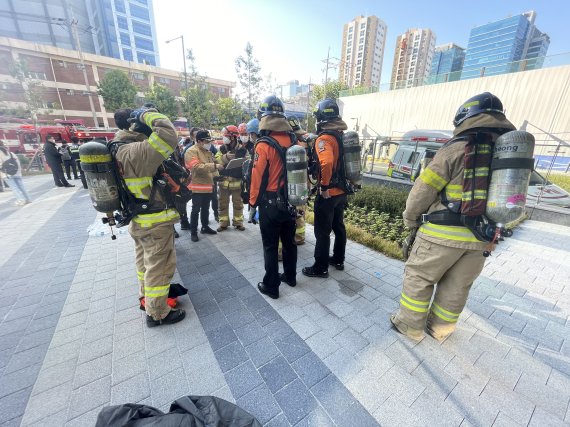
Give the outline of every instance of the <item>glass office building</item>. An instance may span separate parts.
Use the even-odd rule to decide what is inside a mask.
[[[461,79],[467,79],[482,76],[496,75],[520,70],[527,65],[512,63],[531,58],[527,55],[532,55],[533,60],[529,65],[535,68],[540,68],[541,62],[535,59],[539,54],[542,56],[546,55],[549,43],[549,39],[547,35],[537,30],[534,23],[537,14],[532,11],[473,28],[471,32],[465,57]]]
[[[446,45],[436,46],[430,69],[430,79],[435,76],[442,75],[445,81],[453,81],[459,79],[465,58],[465,49],[451,43]]]
[[[77,30],[82,50],[85,52],[153,65],[160,65],[152,7],[152,0],[20,0],[16,1],[0,1],[0,36],[9,37],[69,49],[77,49],[71,28],[71,21],[77,21]]]

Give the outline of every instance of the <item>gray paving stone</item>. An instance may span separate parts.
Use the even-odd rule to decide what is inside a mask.
[[[336,342],[351,353],[356,354],[364,348],[370,343],[357,332],[350,328],[348,328],[341,332],[333,338]]]
[[[330,371],[326,365],[322,362],[320,358],[313,353],[309,352],[292,363],[291,365],[299,377],[305,384],[309,388],[316,384],[330,374]]]
[[[517,427],[521,425],[517,423],[509,417],[502,412],[499,412],[499,413],[497,417],[493,423],[493,427]]]
[[[307,416],[313,411],[318,409],[318,404],[303,382],[297,378],[296,380],[287,385],[275,394],[275,398],[284,413],[291,424],[295,424]]]
[[[256,417],[260,423],[265,424],[282,412],[281,409],[275,400],[272,393],[265,385],[262,385],[236,400],[237,405]]]
[[[219,389],[227,385],[225,381],[221,370],[214,354],[210,348],[208,343],[204,343],[182,354],[181,356],[184,368],[190,387],[191,394],[210,394],[214,391]]]
[[[48,346],[47,344],[43,344],[36,347],[19,352],[14,354],[10,361],[7,365],[4,370],[4,374],[7,374],[40,364],[44,358]]]
[[[411,373],[412,376],[420,381],[422,385],[426,387],[428,393],[432,398],[434,397],[441,400],[445,400],[457,384],[456,380],[444,371],[435,363],[430,360],[423,360],[421,364]]]
[[[34,385],[37,375],[40,370],[40,365],[34,365],[21,370],[6,374],[2,376],[2,381],[0,384],[0,398],[4,397],[18,391],[29,388]]]
[[[485,387],[490,378],[489,375],[476,368],[469,363],[456,357],[444,368],[444,371],[465,387],[478,396]]]
[[[269,337],[265,337],[260,340],[253,343],[245,347],[246,350],[252,362],[256,368],[258,368],[264,365],[271,360],[281,354],[280,352],[273,342]]]
[[[200,320],[204,331],[207,332],[217,329],[224,326],[228,324],[224,313],[220,311],[217,311],[212,314],[205,316],[201,317]]]
[[[269,323],[263,327],[265,330],[268,336],[274,340],[277,340],[286,337],[294,332],[292,328],[291,328],[283,319],[279,318]]]
[[[520,425],[528,425],[531,417],[535,409],[535,405],[522,395],[513,391],[496,380],[492,378],[481,394],[481,397],[494,404],[503,413]]]
[[[178,348],[174,347],[148,358],[148,362],[147,364],[151,381],[172,371],[179,371],[182,367],[182,360],[180,356]]]
[[[99,412],[107,405],[99,405],[99,406],[79,416],[68,421],[65,425],[65,427],[81,427],[86,426],[95,425]]]
[[[415,345],[405,338],[403,338],[396,341],[387,348],[385,352],[386,355],[408,372],[412,372],[422,362],[421,357],[417,355],[413,348],[409,345]]]
[[[234,311],[226,314],[226,318],[229,324],[234,328],[239,328],[251,323],[255,321],[254,317],[248,309],[244,308],[239,309]],[[258,314],[255,315],[258,316]]]
[[[535,378],[523,373],[514,390],[516,392],[527,398],[527,399],[556,417],[564,419],[570,398],[570,390],[563,392],[551,387],[546,386],[545,384]]]
[[[238,399],[257,387],[264,383],[262,378],[251,361],[247,361],[226,372],[224,376],[233,396]]]
[[[247,346],[267,336],[267,334],[265,330],[255,322],[249,324],[240,328],[236,328],[234,331],[243,346]]]
[[[30,392],[30,388],[27,388],[8,395],[4,397],[0,398],[0,423],[8,422],[13,419],[17,418],[23,415],[26,408],[26,401],[28,397]]]
[[[58,386],[35,395],[29,400],[25,413],[23,421],[23,425],[31,424],[35,422],[38,422],[48,417],[64,410],[67,411],[72,390],[72,383],[69,381]]]
[[[331,419],[338,425],[378,426],[378,424],[373,418],[346,389],[339,380],[331,374],[320,382],[313,386],[310,390],[325,410]]]
[[[490,425],[497,416],[499,411],[494,402],[489,401],[487,398],[479,396],[463,384],[459,384],[454,389],[446,400],[455,410],[461,414],[473,425]]]
[[[533,357],[554,368],[565,373],[565,374],[570,375],[570,364],[568,358],[561,357],[560,352],[551,350],[550,348],[544,348],[541,343],[534,352]]]
[[[300,337],[305,340],[314,334],[320,331],[322,329],[308,316],[304,316],[291,323],[291,326]]]
[[[383,403],[373,414],[374,418],[383,426],[399,426],[402,422],[402,414],[405,414],[406,422],[407,425],[418,426],[426,425],[425,421],[423,420],[413,411],[406,405],[394,398],[390,398]]]
[[[363,369],[363,365],[348,351],[341,347],[332,354],[323,360],[327,367],[342,381],[346,382],[361,371]]]
[[[112,405],[138,402],[149,397],[151,395],[148,377],[145,373],[141,373],[115,385],[111,388],[111,397],[110,404]]]
[[[268,388],[274,393],[293,381],[297,378],[297,375],[286,360],[282,356],[278,356],[260,368],[259,371]]]
[[[238,339],[233,329],[228,323],[216,329],[212,330],[206,332],[208,339],[213,351],[216,351],[221,348],[237,340]]]
[[[111,353],[106,355],[82,364],[81,364],[76,367],[74,381],[74,389],[81,387],[103,377],[111,375],[112,369],[112,357]]]
[[[324,331],[321,331],[308,338],[306,342],[315,353],[322,359],[324,359],[339,349],[340,345],[330,337],[328,333]]]
[[[16,353],[36,347],[46,344],[50,343],[54,332],[55,328],[50,328],[24,335],[18,345],[16,349]]]
[[[242,363],[248,359],[247,353],[243,347],[239,342],[234,342],[218,350],[214,353],[217,359],[222,372],[226,372]]]
[[[290,364],[310,351],[309,347],[302,338],[295,334],[291,334],[285,337],[277,339],[274,341],[278,348]]]
[[[173,371],[151,382],[151,394],[154,406],[159,408],[172,402],[178,398],[188,394],[192,390],[189,386],[185,376],[176,371]]]
[[[291,425],[284,414],[282,413],[281,413],[275,417],[265,424],[265,427],[290,427]]]
[[[131,336],[119,339],[115,334],[114,340],[113,359],[120,359],[126,357],[144,350],[145,348],[145,343],[143,334],[134,332]]]
[[[81,351],[79,357],[79,363],[83,363],[100,357],[110,353],[113,351],[113,336],[108,336],[98,340],[86,343],[81,347]]]
[[[539,407],[537,407],[533,414],[529,424],[528,423],[529,427],[536,427],[549,426],[555,427],[560,426],[560,427],[569,425],[563,421],[547,411]]]

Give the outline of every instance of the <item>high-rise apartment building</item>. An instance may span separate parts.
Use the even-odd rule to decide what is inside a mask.
[[[391,78],[390,89],[397,89],[422,85],[429,74],[434,53],[436,37],[434,32],[429,29],[410,29],[397,37]]]
[[[378,87],[380,83],[387,28],[386,24],[376,16],[360,16],[355,18],[350,22],[344,25],[343,31],[342,52],[339,73],[339,79],[344,82],[351,88],[357,86],[371,87],[370,86]]]
[[[76,22],[76,28],[81,48],[85,52],[152,65],[160,65],[152,9],[152,0],[19,0],[15,1],[3,0],[0,4],[0,36],[4,36],[67,49],[77,50],[78,46],[73,34],[72,22]]]
[[[537,12],[531,11],[518,15],[509,17],[501,20],[475,27],[471,31],[465,58],[461,79],[467,79],[481,76],[493,75],[528,69],[540,68],[551,41],[548,35],[538,30],[534,24]]]
[[[436,46],[432,60],[430,72],[430,77],[438,78],[435,76],[441,76],[443,81],[452,81],[459,80],[465,56],[465,49],[453,43],[437,46]]]

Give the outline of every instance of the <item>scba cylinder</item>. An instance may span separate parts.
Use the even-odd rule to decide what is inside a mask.
[[[298,145],[294,145],[287,150],[286,155],[287,180],[288,186],[287,190],[289,203],[294,206],[302,206],[306,204],[308,199],[308,171],[307,173],[308,164],[306,150],[302,147]]]
[[[118,187],[114,173],[114,163],[110,152],[106,145],[98,142],[88,142],[81,146],[79,151],[81,167],[85,175],[86,181],[92,204],[97,211],[105,213],[111,213],[121,208]]]
[[[497,223],[508,224],[521,218],[524,214],[527,193],[530,175],[534,165],[533,156],[535,141],[533,135],[524,131],[511,131],[500,136],[495,143],[491,167],[491,178],[488,191],[486,214],[488,218]]]
[[[354,184],[360,184],[362,179],[361,160],[361,148],[357,132],[351,131],[343,133],[342,144],[343,142],[344,159],[345,175],[348,180]]]

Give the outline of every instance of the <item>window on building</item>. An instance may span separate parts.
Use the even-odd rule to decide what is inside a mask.
[[[134,0],[135,2],[146,6],[147,4],[147,0]]]
[[[62,60],[59,60],[58,63],[61,68],[67,68],[67,62]]]
[[[123,55],[123,59],[128,61],[132,61],[133,60],[133,56],[132,51],[131,49],[124,48],[122,49]]]
[[[126,9],[125,7],[124,0],[116,0],[114,1],[115,5],[115,9],[117,12],[126,13]]]
[[[363,53],[361,52],[359,53],[358,54],[358,58],[362,58],[363,57]]]
[[[356,70],[358,72],[360,72],[362,69],[361,65],[360,67],[359,65]]]
[[[121,16],[117,16],[117,19],[118,27],[123,30],[127,30],[128,32],[128,23],[126,18]]]
[[[137,49],[141,49],[149,51],[154,51],[154,46],[152,40],[146,39],[139,37],[135,37],[135,44],[137,48]]]
[[[133,32],[151,37],[152,37],[152,31],[150,25],[149,25],[135,21],[132,21]]]
[[[350,32],[348,33],[352,33],[353,31],[353,27],[350,27],[348,31]]]
[[[132,78],[135,80],[144,80],[145,78],[144,74],[142,73],[133,72],[132,74]]]
[[[74,90],[72,89],[67,89],[66,92],[67,95],[72,96],[75,94]]]
[[[45,73],[43,72],[29,72],[27,73],[29,78],[40,80],[47,80],[47,77]]]
[[[362,44],[364,43],[364,37],[362,37],[359,39],[359,43]]]
[[[145,53],[138,51],[137,52],[137,58],[139,63],[141,63],[149,65],[156,65],[156,61],[154,55]]]
[[[360,36],[364,36],[365,34],[365,30],[361,30],[360,32]]]
[[[122,46],[123,45],[130,46],[131,43],[129,34],[124,33],[120,33],[120,38]]]
[[[357,61],[357,65],[361,65],[362,63],[362,59],[361,59]]]
[[[131,16],[142,19],[148,21],[150,20],[148,9],[138,6],[135,5],[131,3],[130,6],[130,12]]]
[[[360,45],[358,50],[361,51],[363,51],[364,47],[364,45]]]
[[[163,77],[157,77],[157,81],[162,84],[168,84],[170,83],[170,79]]]

